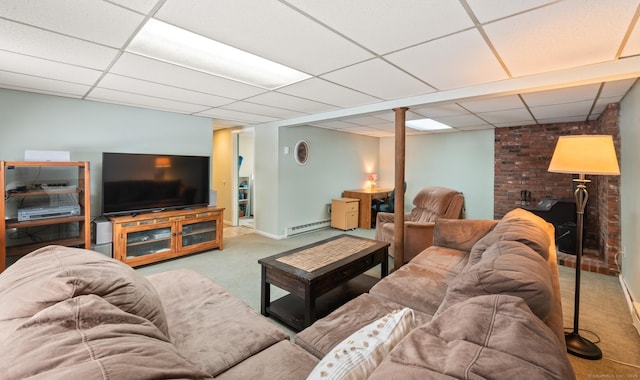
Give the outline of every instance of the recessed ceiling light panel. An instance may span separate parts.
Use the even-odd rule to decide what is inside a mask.
[[[405,125],[410,128],[422,131],[431,131],[449,129],[452,127],[434,120],[433,119],[425,118],[426,119],[421,119],[406,121]]]
[[[241,82],[271,90],[312,77],[299,71],[191,32],[154,19],[150,19],[131,42],[126,50],[140,55]]]

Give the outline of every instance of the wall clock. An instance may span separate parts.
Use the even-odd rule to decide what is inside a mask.
[[[294,155],[295,159],[298,164],[303,165],[307,163],[309,155],[309,146],[307,142],[303,140],[299,140],[295,145],[294,150]]]

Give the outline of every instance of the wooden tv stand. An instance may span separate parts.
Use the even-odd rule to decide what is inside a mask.
[[[123,216],[113,216],[109,218],[113,226],[113,246],[114,258],[134,267],[216,248],[223,250],[223,208],[209,207],[200,207],[200,208],[154,212]]]

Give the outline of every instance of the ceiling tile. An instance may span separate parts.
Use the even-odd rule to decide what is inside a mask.
[[[510,96],[505,96],[474,100],[457,102],[459,105],[470,111],[475,113],[516,109],[523,107],[524,105],[521,99],[515,95],[508,95]]]
[[[138,107],[149,108],[173,112],[192,114],[201,111],[206,107],[198,105],[155,97],[128,93],[102,88],[96,88],[91,91],[90,95],[86,97],[86,99],[134,106]]]
[[[306,114],[276,107],[272,107],[254,103],[243,101],[226,104],[223,108],[225,109],[248,113],[252,114],[268,116],[278,118],[292,118],[296,117],[305,116]]]
[[[109,0],[112,2],[144,14],[148,14],[153,8],[160,0]]]
[[[206,106],[220,106],[228,104],[234,101],[233,99],[218,96],[184,89],[175,87],[136,79],[113,74],[108,74],[99,82],[98,87],[119,91],[161,98]]]
[[[470,113],[458,105],[450,103],[451,104],[442,104],[419,107],[415,107],[410,110],[424,117],[434,118],[439,117],[444,117],[464,115]]]
[[[531,112],[538,121],[552,119],[568,117],[573,118],[574,116],[578,116],[582,118],[581,120],[585,120],[587,115],[593,104],[593,100],[586,100],[588,101],[583,101],[571,103],[563,103],[540,106],[530,107]]]
[[[241,99],[259,94],[266,90],[196,71],[128,53],[124,53],[113,67],[111,71],[120,75],[135,77],[149,81],[216,95],[223,96],[234,99]]]
[[[265,123],[277,120],[274,118],[261,115],[252,114],[219,108],[215,108],[201,112],[198,114],[209,116],[216,118],[220,118],[225,119],[253,123]]]
[[[0,17],[11,19],[66,35],[71,36],[117,48],[121,48],[143,20],[143,16],[104,1],[88,0],[83,1],[71,0],[4,0],[0,10]]]
[[[618,81],[614,81],[605,83],[600,94],[600,97],[621,97],[625,95],[636,82],[637,78],[622,80]]]
[[[393,0],[352,0],[348,1],[338,0],[309,1],[303,0],[285,0],[289,3],[351,39],[379,54],[384,54],[462,30],[473,26],[472,22],[459,2],[447,0],[405,0],[400,3]]]
[[[328,80],[371,95],[386,100],[415,96],[422,94],[433,92],[433,88],[402,71],[390,64],[380,59],[375,59],[344,68],[322,76],[324,78]]]
[[[530,10],[557,1],[555,0],[496,0],[492,1],[480,0],[466,0],[474,14],[481,23],[485,23],[512,15]]]
[[[566,0],[529,12],[486,25],[484,29],[511,73],[515,77],[613,60],[638,5],[638,0],[622,0],[611,2],[596,0]]]
[[[343,107],[352,107],[375,102],[379,100],[375,98],[335,84],[317,78],[314,78],[281,88],[277,91],[284,93],[320,102]]]
[[[567,103],[572,103],[587,100],[593,100],[597,95],[601,85],[598,83],[596,84],[566,88],[530,93],[522,94],[522,97],[528,106],[533,107],[548,105],[553,105]]]
[[[534,124],[535,121],[527,110],[524,106],[523,108],[499,111],[495,111],[479,113],[476,114],[477,116],[486,121],[493,124],[499,124],[510,123],[513,125],[519,124],[518,125]]]
[[[602,97],[597,100],[596,103],[593,108],[592,113],[593,114],[598,114],[598,115],[604,111],[607,105],[611,104],[612,103],[618,103],[621,99],[621,98],[617,96],[615,97]]]
[[[488,46],[484,41],[477,30],[473,29],[423,44],[386,56],[388,60],[405,70],[409,71],[430,85],[440,90],[456,88],[507,79],[507,76]]]
[[[479,118],[473,115],[469,114],[470,115],[465,115],[445,117],[433,117],[433,119],[440,122],[452,127],[457,128],[461,127],[478,126],[487,125],[487,123]]]
[[[287,94],[280,93],[276,91],[268,92],[245,99],[245,100],[254,103],[270,106],[288,109],[310,114],[315,113],[325,112],[337,109],[337,107],[330,105],[305,99]]]
[[[341,67],[372,58],[372,54],[332,31],[322,26],[279,1],[271,0],[233,0],[197,1],[167,0],[155,17],[235,47],[313,75],[321,74]]]
[[[80,84],[61,81],[45,78],[0,71],[0,87],[20,90],[25,91],[72,97],[82,97],[90,88],[89,86]]]
[[[392,123],[395,126],[396,114],[392,109],[387,111],[370,115],[375,117]],[[425,116],[415,112],[412,107],[405,112],[405,120],[412,120],[424,118]]]
[[[634,56],[640,54],[640,22],[637,21],[629,38],[622,52],[621,57],[629,57]]]
[[[92,85],[101,76],[102,72],[97,70],[89,69],[42,59],[9,52],[0,50],[0,69],[7,71],[63,81],[88,85]]]
[[[374,126],[382,124],[386,124],[390,123],[386,120],[373,116],[359,116],[355,117],[349,117],[341,119],[344,120],[350,123],[352,123],[363,126]]]
[[[114,49],[68,37],[9,21],[0,18],[0,49],[43,58],[90,68],[103,69],[107,67],[115,57],[118,51]]]
[[[317,123],[310,123],[310,125],[316,126],[324,128],[341,130],[348,129],[353,129],[360,128],[363,126],[343,120],[330,120],[328,121],[324,121]]]

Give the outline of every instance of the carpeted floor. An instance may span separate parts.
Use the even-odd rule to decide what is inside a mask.
[[[595,341],[603,351],[603,359],[596,361],[587,360],[568,355],[579,379],[640,379],[640,337],[632,324],[626,301],[617,277],[583,272],[581,284],[580,325],[581,335]],[[224,249],[220,251],[216,250],[150,265],[136,269],[143,274],[156,273],[178,268],[190,268],[206,275],[214,280],[256,310],[260,310],[260,265],[256,262],[261,258],[318,241],[344,232],[339,230],[327,229],[280,240],[271,239],[252,232],[244,227],[238,227],[244,229],[240,230],[225,228]],[[565,326],[569,328],[573,326],[573,292],[575,277],[575,269],[560,266],[560,278]],[[373,238],[373,230],[357,229],[346,233],[360,236]],[[272,287],[271,296],[275,299],[286,293]],[[293,335],[290,329],[280,325],[284,330]]]
[[[610,379],[614,378],[623,379],[640,379],[640,337],[633,326],[627,303],[618,277],[604,275],[583,271],[581,275],[579,326],[581,336],[597,343],[603,354],[603,359],[596,361],[588,360],[569,355],[570,360],[579,379]],[[559,268],[563,308],[564,326],[571,332],[573,325],[573,317],[575,278],[575,269],[561,266]]]

